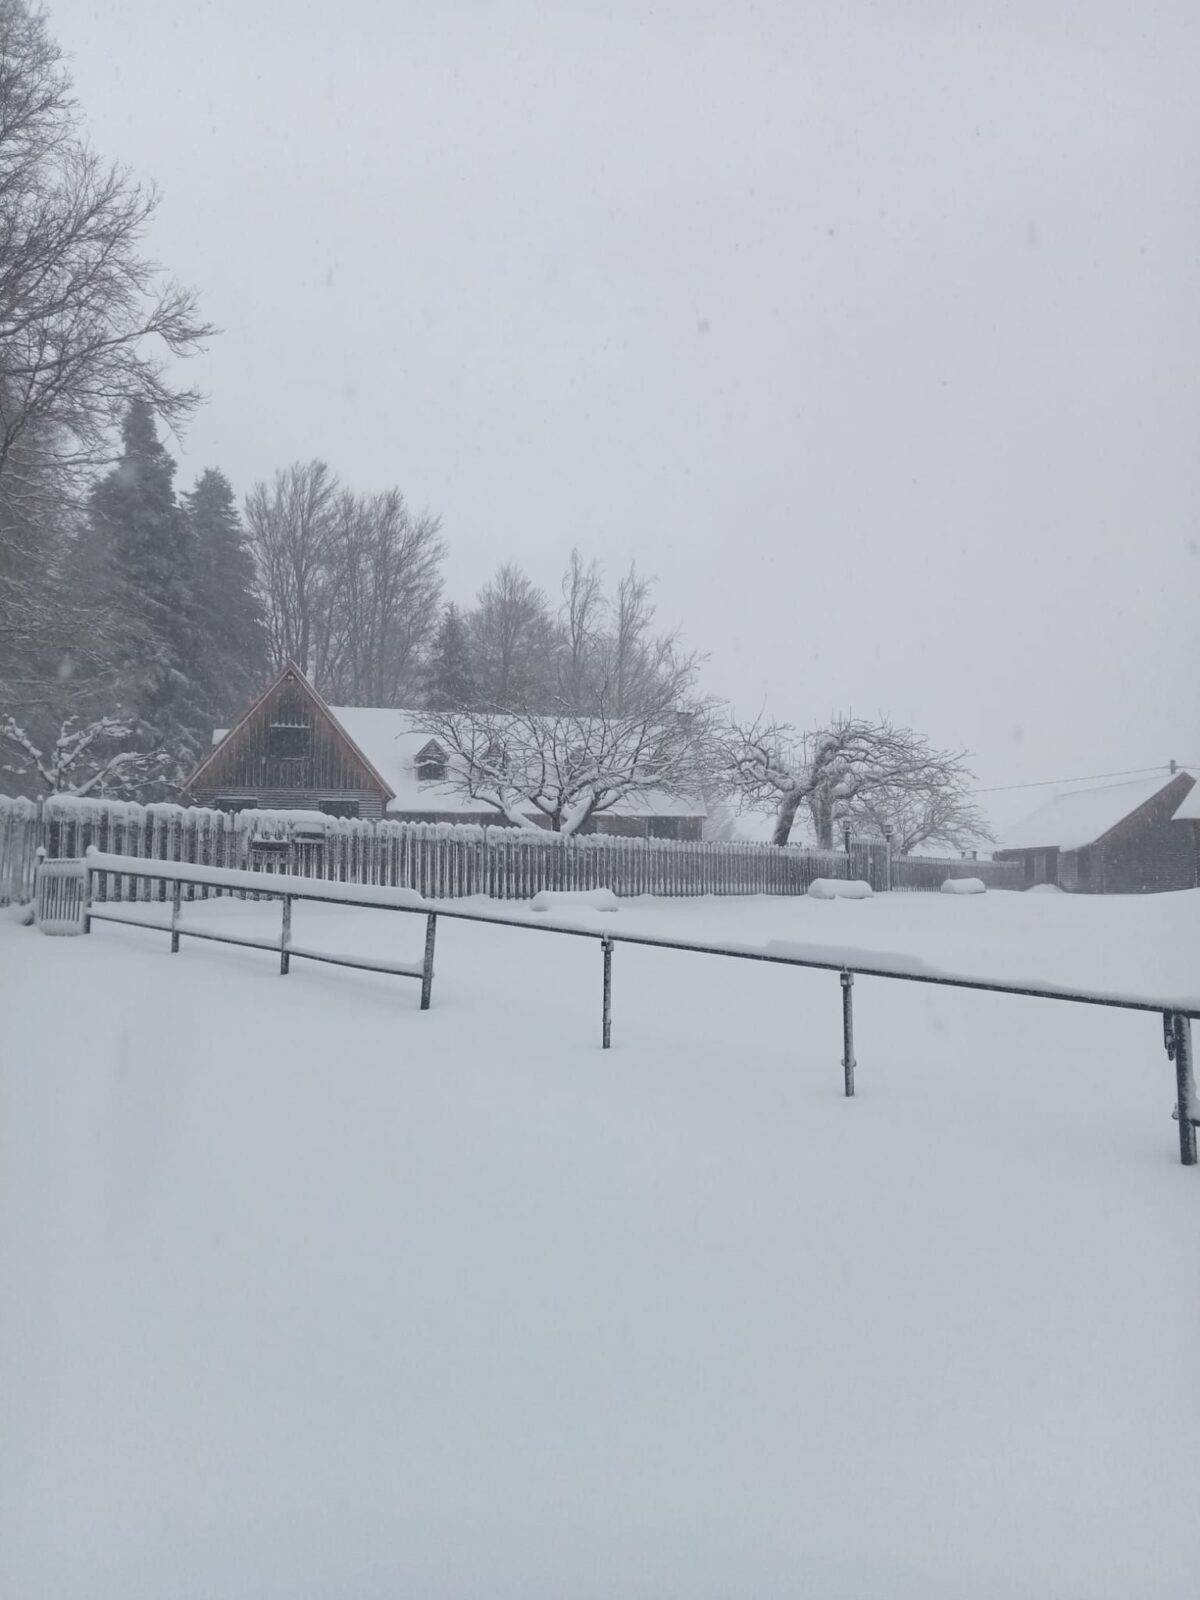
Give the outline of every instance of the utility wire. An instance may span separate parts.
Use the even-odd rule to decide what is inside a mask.
[[[1125,776],[1146,775],[1170,771],[1169,763],[1162,763],[1153,767],[1141,769],[1127,769],[1123,771],[1089,775],[1082,777],[1039,781],[981,788],[971,791],[977,793],[991,793],[1086,782]],[[1200,763],[1177,763],[1179,771]]]

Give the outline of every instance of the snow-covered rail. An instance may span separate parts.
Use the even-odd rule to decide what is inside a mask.
[[[1196,1165],[1200,1105],[1195,1086],[1191,1021],[1200,1017],[1200,995],[1153,996],[1086,989],[1036,980],[1018,981],[949,972],[912,957],[857,948],[773,941],[763,945],[686,941],[653,934],[612,932],[476,909],[468,910],[426,900],[409,889],[364,886],[107,854],[91,848],[86,855],[88,898],[83,931],[96,919],[170,931],[174,954],[182,935],[280,952],[280,973],[287,975],[291,955],[423,979],[421,1009],[430,1007],[437,917],[592,939],[601,945],[603,966],[602,1047],[611,1047],[612,952],[617,943],[836,972],[842,995],[844,1092],[854,1095],[853,987],[856,977],[878,978],[1153,1013],[1162,1018],[1163,1042],[1176,1073],[1176,1108],[1182,1164]],[[398,966],[300,949],[291,945],[291,904],[298,899],[422,914],[426,917],[425,958],[419,967]],[[258,896],[283,901],[283,922],[278,943],[180,927],[181,887],[189,883],[227,892],[251,890]],[[90,898],[93,880],[106,873],[171,882],[171,921],[167,927],[98,908]]]
[[[179,951],[182,936],[278,952],[281,975],[288,975],[292,957],[418,979],[422,983],[420,1009],[430,1009],[437,916],[414,890],[392,887],[368,887],[293,876],[118,856],[100,852],[89,848],[85,860],[87,890],[82,932],[89,933],[93,921],[104,921],[170,932],[172,954]],[[291,938],[292,906],[297,899],[384,910],[418,912],[426,916],[426,936],[422,962],[400,965],[298,947]],[[257,898],[281,900],[282,920],[278,942],[182,926],[182,889],[189,884],[227,892],[252,891]],[[94,879],[102,873],[117,873],[132,878],[150,878],[172,884],[170,923],[165,926],[111,910],[109,901],[98,906],[91,895]]]

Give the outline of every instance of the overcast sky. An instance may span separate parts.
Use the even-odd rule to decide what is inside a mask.
[[[69,55],[94,142],[165,192],[150,248],[192,286],[223,333],[192,371],[210,398],[181,452],[181,483],[213,464],[243,491],[291,460],[320,456],[360,490],[395,486],[444,518],[449,595],[465,602],[500,560],[514,557],[552,593],[573,542],[617,572],[632,558],[660,580],[661,613],[711,656],[707,685],[737,705],[808,723],[835,710],[880,711],[976,753],[980,784],[1004,784],[1199,759],[1200,415],[1200,6],[1135,3],[654,4],[262,3],[257,0],[51,0],[52,25]],[[1050,795],[1033,791],[993,802],[1002,822]]]

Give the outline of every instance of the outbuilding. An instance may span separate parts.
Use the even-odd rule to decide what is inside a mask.
[[[1142,893],[1191,888],[1197,885],[1197,850],[1188,830],[1175,821],[1181,805],[1195,790],[1195,778],[1185,771],[1175,771],[1123,783],[1061,793],[1005,833],[995,854],[997,860],[1018,861],[1023,867],[1026,888],[1049,883],[1072,893]]]

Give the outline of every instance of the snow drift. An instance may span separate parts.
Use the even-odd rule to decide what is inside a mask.
[[[809,885],[807,893],[811,898],[824,900],[843,899],[864,899],[873,897],[873,891],[869,883],[863,880],[856,880],[817,878]]]
[[[529,901],[530,911],[542,913],[563,909],[586,907],[598,912],[613,913],[619,911],[620,905],[616,895],[610,890],[602,888],[585,891],[541,891]]]

